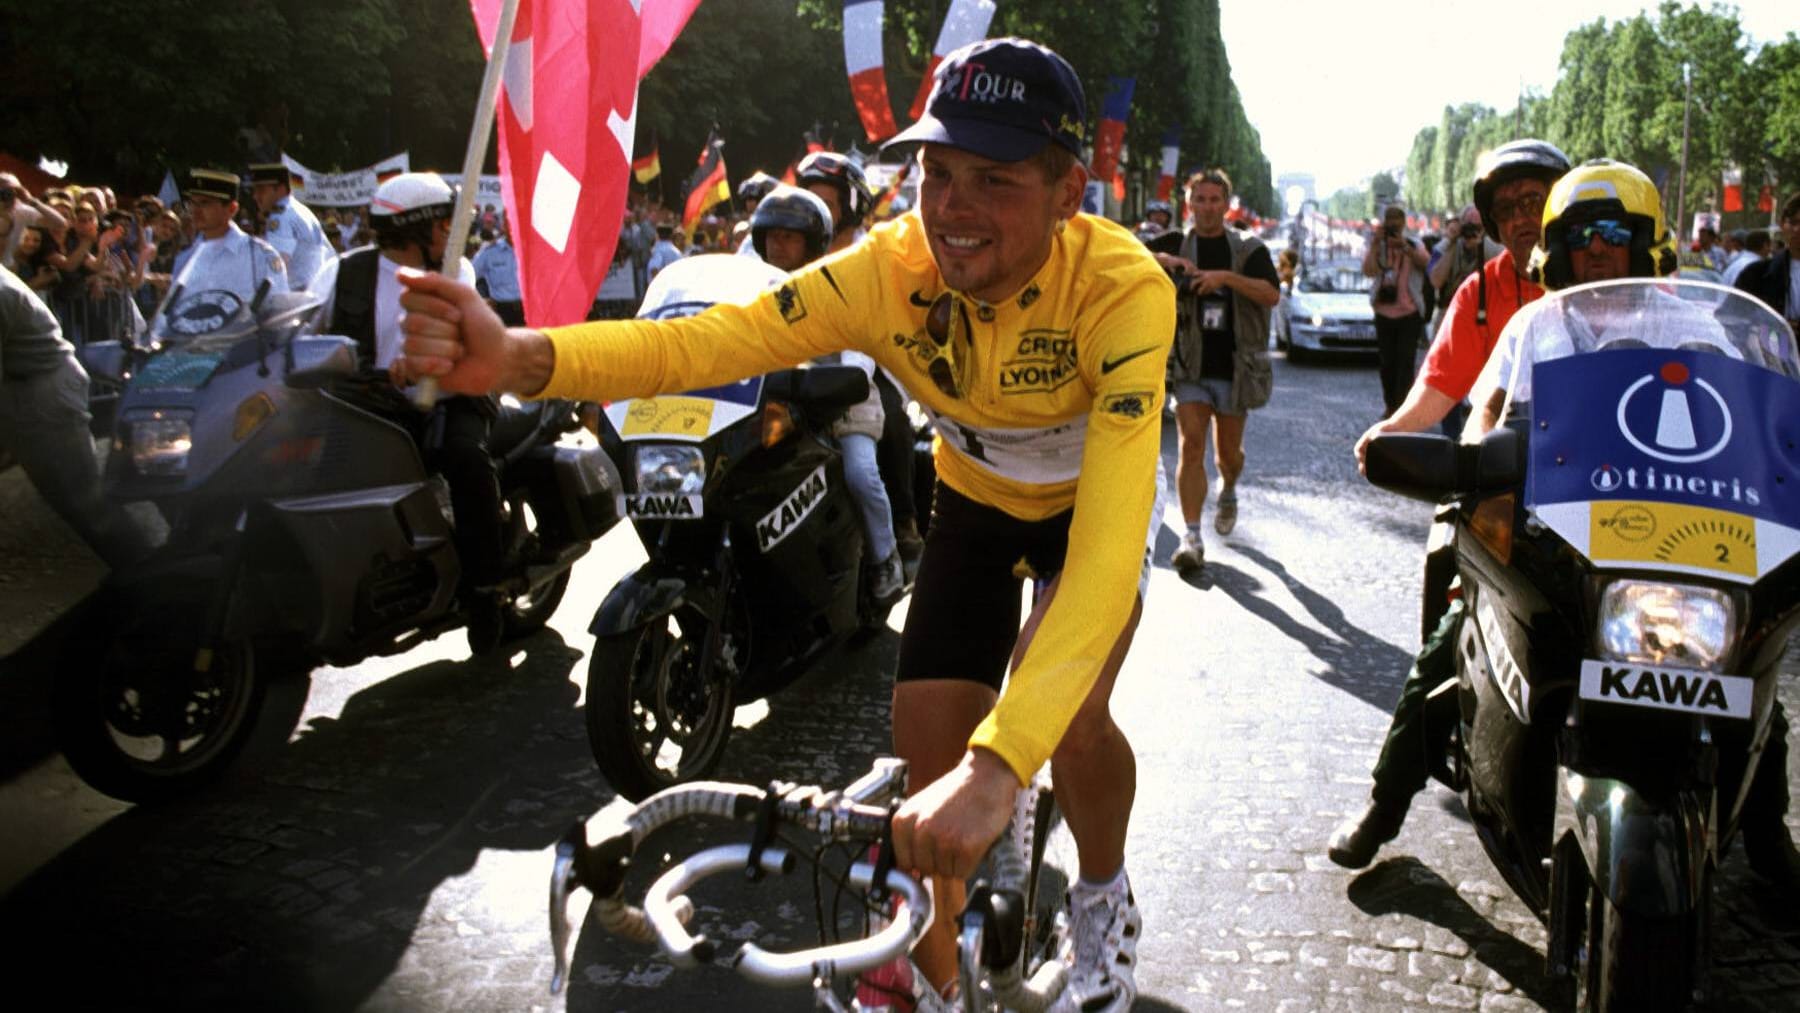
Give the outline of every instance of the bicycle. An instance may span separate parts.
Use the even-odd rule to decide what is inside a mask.
[[[680,970],[720,962],[759,984],[782,987],[811,985],[816,1008],[844,1013],[890,1008],[862,976],[903,959],[917,982],[924,978],[906,955],[932,920],[933,898],[928,888],[893,865],[889,822],[903,794],[907,768],[904,760],[880,757],[866,774],[839,792],[778,782],[767,787],[701,781],[665,789],[623,813],[595,844],[588,843],[588,824],[578,823],[559,841],[551,877],[549,910],[555,961],[551,992],[559,993],[568,980],[569,897],[580,886],[596,897],[588,914],[612,935],[658,946]],[[1001,1009],[1025,1012],[1048,1009],[1067,985],[1067,968],[1055,958],[1060,924],[1040,920],[1036,896],[1044,852],[1056,819],[1053,789],[1039,778],[1018,792],[1013,820],[990,851],[959,920],[959,984],[958,998],[942,1001],[929,987],[906,997],[920,1013],[971,1013]],[[705,878],[741,869],[755,882],[768,873],[791,873],[807,847],[780,834],[783,829],[804,831],[823,843],[813,850],[815,912],[820,920],[820,946],[789,952],[771,952],[750,941],[724,959],[716,942],[686,929],[694,909],[685,892]],[[623,899],[625,873],[639,846],[659,828],[697,816],[751,823],[751,841],[705,849],[668,868],[647,890],[641,908]],[[866,935],[848,941],[828,942],[820,888],[822,874],[837,881],[839,896],[850,886],[861,892]],[[830,848],[864,845],[875,857],[853,862],[839,875],[822,860]],[[839,988],[861,981],[861,988],[846,1001]],[[875,916],[888,917],[886,926],[868,930]]]

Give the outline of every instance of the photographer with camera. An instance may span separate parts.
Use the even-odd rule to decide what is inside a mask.
[[[1439,310],[1429,329],[1433,335],[1447,314],[1451,298],[1464,279],[1481,268],[1484,263],[1503,252],[1505,247],[1485,235],[1479,211],[1472,203],[1462,210],[1456,223],[1446,229],[1445,238],[1433,254],[1427,273],[1428,282],[1437,295],[1436,304]]]
[[[1386,207],[1381,225],[1371,235],[1362,266],[1364,275],[1377,279],[1371,298],[1374,310],[1380,377],[1385,406],[1384,415],[1391,415],[1401,405],[1412,382],[1414,358],[1423,335],[1424,278],[1430,255],[1421,242],[1405,234],[1406,213],[1399,204]]]

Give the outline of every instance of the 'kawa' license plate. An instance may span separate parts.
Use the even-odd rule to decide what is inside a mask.
[[[694,519],[703,516],[703,498],[698,495],[687,496],[672,494],[635,494],[626,496],[626,514],[631,519]]]
[[[1750,678],[1712,673],[1689,669],[1647,666],[1620,662],[1605,662],[1588,659],[1582,662],[1579,693],[1581,699],[1714,716],[1748,719],[1751,715],[1754,683]]]

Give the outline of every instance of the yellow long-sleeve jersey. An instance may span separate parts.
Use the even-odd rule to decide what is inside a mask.
[[[1050,757],[1122,632],[1133,606],[1154,496],[1165,363],[1175,322],[1174,286],[1131,233],[1102,218],[1079,214],[1056,236],[1051,256],[1032,280],[1001,304],[966,300],[973,343],[957,349],[963,388],[955,398],[937,388],[925,371],[936,351],[924,327],[928,307],[945,289],[916,212],[872,230],[863,243],[806,267],[747,306],[718,305],[696,316],[673,320],[596,322],[548,330],[556,365],[542,396],[594,400],[641,397],[732,382],[849,347],[868,353],[905,387],[936,422],[935,465],[940,479],[962,494],[1022,519],[1035,521],[1074,507],[1066,561],[1057,596],[994,711],[979,726],[969,743],[995,752],[1025,781]]]

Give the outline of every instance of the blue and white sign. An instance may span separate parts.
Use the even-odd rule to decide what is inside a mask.
[[[1723,355],[1691,350],[1620,349],[1551,360],[1533,366],[1531,435],[1526,504],[1541,521],[1598,565],[1630,569],[1661,569],[1752,583],[1800,550],[1800,382]]]
[[[1534,365],[1531,455],[1527,493],[1528,505],[1603,499],[1656,500],[1725,510],[1800,528],[1800,383],[1722,355],[1686,350],[1624,349],[1558,359]]]

